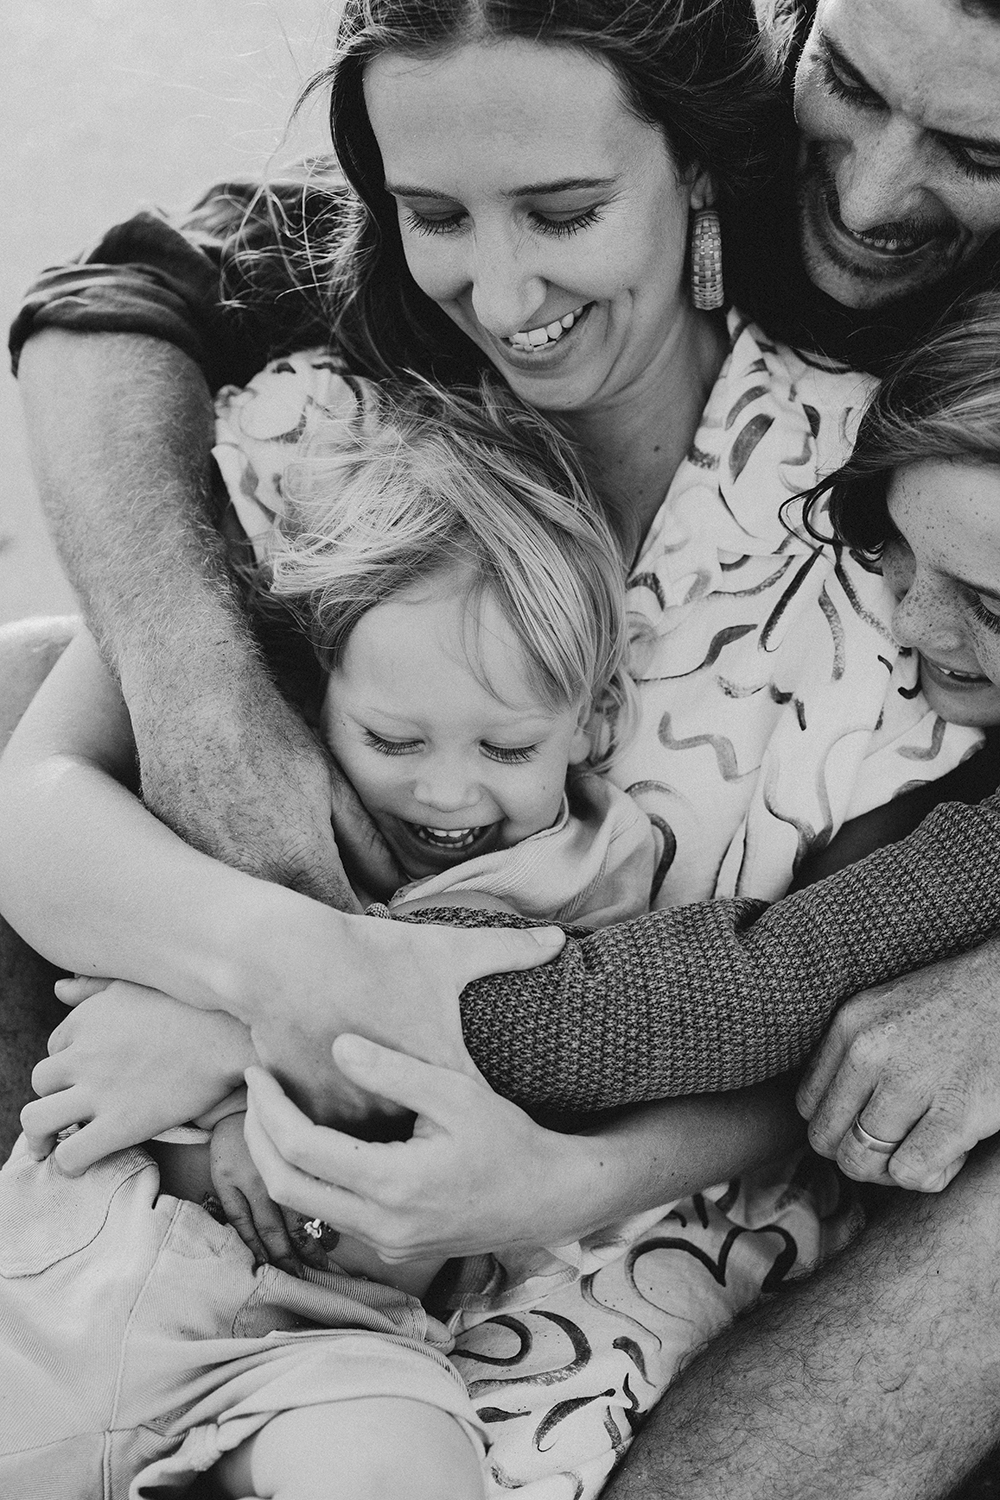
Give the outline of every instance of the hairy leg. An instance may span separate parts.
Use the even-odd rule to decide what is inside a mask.
[[[898,1195],[881,1217],[827,1267],[777,1300],[761,1306],[704,1350],[659,1404],[606,1493],[607,1500],[823,1500],[937,1500],[948,1495],[992,1449],[1000,1432],[1000,1282],[996,1250],[1000,1229],[1000,1148],[992,1143],[978,1153],[942,1196]]]
[[[48,1036],[66,1013],[53,997],[52,987],[57,971],[38,956],[0,918],[0,1160],[6,1159],[19,1131],[19,1110],[31,1096],[30,1075],[35,1062],[45,1055]],[[4,747],[25,708],[70,639],[79,623],[76,617],[25,619],[0,628],[0,751]]]
[[[214,1473],[225,1496],[273,1500],[481,1500],[485,1493],[480,1455],[456,1419],[438,1408],[417,1401],[385,1397],[331,1403],[281,1412],[215,1466]]]

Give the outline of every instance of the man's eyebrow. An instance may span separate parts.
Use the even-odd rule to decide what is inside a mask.
[[[503,198],[514,199],[524,196],[552,194],[583,189],[606,189],[614,185],[615,179],[611,177],[570,177],[550,181],[525,184],[504,192]],[[418,199],[448,199],[449,195],[420,185],[386,182],[385,189],[390,195]]]
[[[820,41],[828,56],[840,70],[848,75],[875,100],[887,104],[883,97],[825,32],[820,32]],[[983,137],[966,136],[926,126],[928,134],[945,145],[967,150],[980,151],[1000,156],[1000,139]]]
[[[886,102],[860,70],[844,53],[841,49],[829,36],[826,32],[820,31],[819,38],[821,44],[828,57],[842,71],[851,76],[852,81],[856,83],[875,99],[883,103]]]

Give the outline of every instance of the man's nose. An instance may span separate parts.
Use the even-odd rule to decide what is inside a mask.
[[[507,337],[535,326],[531,319],[541,310],[546,294],[546,282],[531,262],[533,247],[517,243],[514,235],[497,232],[479,236],[473,249],[472,280],[472,305],[479,323],[495,337]]]
[[[921,154],[920,132],[905,119],[869,119],[853,135],[835,163],[834,172],[841,220],[849,230],[865,234],[882,226],[927,218],[930,201]]]

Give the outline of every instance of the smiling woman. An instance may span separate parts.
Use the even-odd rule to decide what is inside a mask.
[[[57,667],[27,716],[5,767],[4,899],[26,934],[73,968],[120,976],[82,1001],[35,1075],[43,1097],[27,1108],[28,1138],[56,1166],[78,1171],[80,1248],[99,1262],[118,1230],[90,1238],[124,1161],[142,1178],[130,1244],[138,1264],[147,1253],[149,1160],[125,1152],[163,1129],[201,1118],[238,1081],[253,1049],[322,1120],[365,1114],[372,1091],[421,1113],[408,1141],[366,1182],[340,1169],[386,1159],[318,1123],[306,1133],[316,1170],[284,1191],[385,1257],[377,1281],[365,1280],[361,1333],[399,1308],[414,1339],[431,1341],[438,1416],[463,1408],[453,1435],[493,1441],[487,1479],[466,1446],[464,1475],[443,1490],[439,1420],[427,1420],[419,1470],[412,1414],[398,1423],[370,1406],[363,1442],[338,1357],[345,1313],[320,1306],[317,1285],[269,1265],[261,1278],[279,1297],[268,1304],[247,1287],[232,1308],[217,1282],[218,1402],[200,1427],[181,1432],[194,1407],[181,1390],[162,1403],[184,1418],[166,1434],[156,1411],[142,1427],[163,1436],[155,1482],[189,1478],[191,1449],[204,1465],[217,1460],[230,1494],[329,1493],[330,1433],[340,1432],[335,1482],[355,1496],[596,1495],[647,1410],[701,1340],[793,1271],[802,1271],[847,1227],[828,1213],[823,1175],[786,1150],[798,1128],[782,1086],[766,1081],[801,1059],[814,1018],[797,1028],[765,984],[762,1009],[733,1002],[728,965],[713,966],[714,903],[706,900],[686,941],[660,941],[690,917],[667,908],[727,894],[729,922],[785,893],[808,850],[921,778],[950,769],[977,742],[942,723],[921,696],[912,658],[892,641],[887,582],[780,508],[843,460],[868,382],[777,343],[733,310],[725,318],[694,302],[692,211],[753,186],[749,173],[768,116],[767,72],[748,11],[727,0],[349,0],[331,82],[336,143],[349,182],[327,204],[331,349],[284,352],[241,389],[218,396],[222,415],[239,414],[231,444],[283,493],[284,467],[315,417],[366,376],[467,378],[511,386],[504,403],[541,431],[552,423],[635,558],[628,603],[637,619],[632,666],[641,703],[635,739],[613,761],[617,801],[660,835],[655,878],[639,894],[656,909],[623,926],[603,974],[569,993],[552,1047],[539,1049],[526,1036],[538,1009],[535,987],[578,975],[593,939],[570,934],[569,961],[545,971],[553,935],[490,948],[485,934],[346,914],[239,870],[274,876],[257,846],[255,809],[334,871],[330,804],[338,836],[393,897],[411,862],[477,851],[482,828],[547,842],[561,833],[555,764],[562,774],[583,750],[586,678],[541,702],[556,715],[551,763],[541,753],[544,719],[504,726],[495,701],[520,712],[529,699],[526,667],[484,589],[474,630],[431,589],[381,587],[340,656],[330,651],[326,730],[344,762],[357,752],[375,823],[260,669],[213,538],[152,469],[159,544],[116,575],[127,629],[104,631],[117,681],[85,637]],[[505,961],[523,972],[518,1021],[487,1004],[483,1027],[518,1100],[609,1108],[641,1102],[583,1133],[554,1131],[459,1069],[469,1069],[458,1024],[460,992]],[[65,1361],[35,1360],[44,1391],[21,1384],[13,1466],[59,1464],[66,1441],[85,1430],[98,1453],[111,1416],[100,1404],[83,1413],[50,1396]],[[59,1178],[49,1162],[20,1156],[3,1175],[10,1229],[6,1307],[39,1290],[20,1275],[20,1236],[31,1236],[31,1263],[52,1270],[63,1242],[22,1206],[25,1191],[60,1219]],[[416,1261],[479,1252],[441,1292],[450,1329],[401,1297],[409,1290],[395,1268]],[[156,797],[158,767],[179,804],[219,777],[207,825],[226,828],[238,870],[208,858],[218,843]],[[415,1055],[361,1078],[338,1034],[360,1025]],[[320,1404],[312,1369],[263,1370],[293,1324],[289,1342],[307,1351],[337,1344]],[[246,1324],[270,1391],[247,1421],[234,1408],[247,1345],[230,1336]],[[203,1246],[222,1246],[249,1271],[236,1233],[221,1235],[198,1190],[176,1187]],[[694,1028],[689,1093],[709,1085],[725,1096],[663,1100],[668,1069]],[[841,939],[841,914],[811,924],[806,985]],[[709,1034],[692,1027],[692,997],[704,975],[725,992]],[[498,780],[540,766],[543,795],[523,813]],[[60,1298],[31,1303],[14,1350],[37,1351],[36,1320],[61,1314]],[[637,1026],[632,991],[658,1002],[672,981],[680,991],[675,1024],[647,1006]],[[325,1272],[339,1298],[356,1267],[340,1244]],[[403,1226],[363,1194],[416,1205]],[[588,1077],[568,1095],[560,1077],[586,1052]],[[119,1453],[138,1489],[149,1448]],[[437,744],[429,698],[463,748]],[[404,700],[394,723],[367,677]],[[277,1454],[309,1462],[296,1492]],[[263,494],[237,466],[232,501]],[[795,924],[782,959],[801,961]],[[90,1308],[113,1343],[99,1295]]]
[[[877,392],[861,424],[855,450],[849,462],[820,486],[813,511],[828,492],[830,517],[840,537],[878,564],[898,598],[891,625],[896,639],[919,654],[921,687],[935,712],[952,723],[989,727],[1000,723],[1000,382],[996,358],[1000,342],[1000,301],[995,294],[983,294],[960,303],[945,326],[896,370]],[[811,523],[822,531],[822,518],[817,514]]]

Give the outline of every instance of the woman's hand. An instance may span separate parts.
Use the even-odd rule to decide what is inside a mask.
[[[465,985],[486,974],[532,968],[553,958],[565,942],[561,929],[459,928],[342,915],[270,886],[259,886],[260,918],[252,907],[241,917],[246,939],[240,959],[247,983],[234,985],[233,1009],[250,1027],[256,1053],[314,1120],[354,1123],[372,1113],[373,1097],[331,1064],[331,1047],[339,1033],[356,1032],[439,1066],[479,1077],[462,1039],[459,999]],[[266,921],[269,910],[281,920]]]
[[[785,1084],[762,1085],[725,1094],[664,1101],[626,1111],[591,1131],[570,1135],[544,1129],[482,1083],[345,1034],[332,1049],[340,1069],[360,1087],[381,1093],[417,1114],[411,1139],[379,1145],[311,1124],[268,1075],[255,1067],[248,1072],[247,1143],[274,1199],[362,1239],[388,1262],[465,1254],[516,1245],[556,1245],[572,1242],[633,1214],[653,1209],[777,1156],[800,1142],[802,1130]]]
[[[31,1081],[40,1098],[26,1105],[20,1117],[30,1153],[40,1159],[53,1152],[60,1169],[74,1177],[110,1152],[143,1142],[159,1132],[201,1115],[239,1083],[243,1070],[254,1057],[247,1030],[224,1013],[197,1011],[161,993],[128,982],[114,981],[82,1001],[54,1031],[49,1042],[49,1056],[36,1066]],[[75,1126],[82,1127],[57,1144],[58,1134]]]
[[[518,1243],[561,1243],[587,1232],[592,1205],[583,1186],[593,1148],[591,1140],[545,1130],[482,1082],[390,1050],[355,1036],[342,1036],[332,1049],[339,1068],[361,1087],[386,1096],[417,1114],[412,1138],[406,1142],[372,1143],[311,1123],[268,1074],[255,1067],[248,1071],[247,1143],[273,1199],[362,1240],[389,1262],[476,1253]]]
[[[836,1162],[853,1179],[925,1192],[939,1192],[954,1178],[975,1143],[1000,1131],[1000,950],[994,941],[973,952],[939,962],[858,995],[841,1007],[798,1089],[798,1108],[809,1123],[809,1139],[815,1150]],[[899,1143],[893,1152],[875,1152],[851,1131],[857,1117],[864,1131],[882,1141]]]

